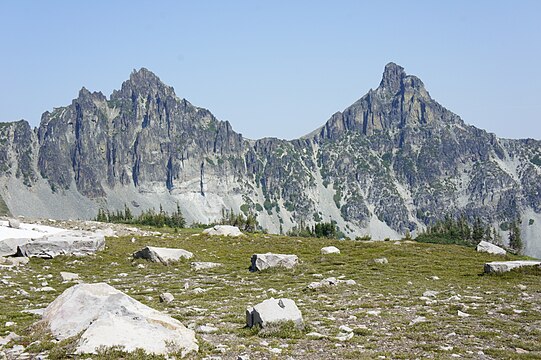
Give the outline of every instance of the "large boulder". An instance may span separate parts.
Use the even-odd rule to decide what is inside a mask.
[[[205,234],[213,236],[228,236],[235,237],[243,235],[243,234],[238,227],[234,226],[226,225],[216,225],[211,228],[210,228],[203,230],[203,234]]]
[[[274,323],[279,323],[287,321],[293,321],[297,326],[302,327],[303,325],[303,321],[302,314],[293,300],[284,298],[278,299],[270,298],[246,310],[246,322],[248,327],[252,327],[258,325],[264,327]]]
[[[3,238],[5,239],[0,239],[0,256],[11,256],[16,254],[17,252],[18,247],[25,244],[31,240],[32,239],[26,238]]]
[[[67,231],[64,229],[57,228],[35,224],[20,223],[17,228],[11,227],[9,221],[0,221],[0,256],[8,256],[15,255],[19,246],[54,234],[58,234]]]
[[[265,254],[256,254],[252,255],[250,271],[259,271],[271,268],[277,267],[292,268],[298,265],[298,258],[296,255],[282,254],[267,253]]]
[[[18,219],[14,219],[12,218],[8,220],[8,223],[10,228],[19,229],[20,225],[20,221]]]
[[[76,285],[66,290],[45,309],[41,323],[45,324],[57,339],[61,340],[81,334],[76,346],[76,353],[95,353],[99,347],[121,346],[124,350],[129,352],[140,348],[149,353],[165,355],[172,352],[180,351],[183,356],[192,351],[199,351],[194,331],[188,329],[177,320],[145,305],[107,284],[102,283]]]
[[[479,252],[484,252],[492,254],[501,255],[506,255],[506,250],[498,246],[491,243],[484,241],[482,241],[477,245],[476,250]]]
[[[519,260],[515,261],[511,261],[495,262],[486,263],[484,266],[484,273],[499,273],[508,272],[514,269],[523,267],[536,266],[538,267],[541,266],[541,261],[525,260]]]
[[[105,240],[104,235],[86,231],[64,231],[59,233],[46,236],[42,238],[28,242],[18,246],[17,255],[29,257],[52,258],[61,255],[74,255],[79,256],[91,254],[103,249],[105,246]]]
[[[133,254],[133,258],[139,258],[146,259],[153,262],[160,262],[166,265],[172,262],[178,261],[182,259],[189,259],[193,257],[193,253],[190,252],[183,249],[168,248],[152,247],[148,246],[138,251]]]

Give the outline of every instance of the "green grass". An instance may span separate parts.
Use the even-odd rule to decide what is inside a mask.
[[[61,283],[59,271],[77,272],[85,282],[106,282],[149,306],[168,313],[186,324],[200,325],[210,323],[220,329],[217,334],[203,335],[200,339],[200,352],[191,358],[222,354],[214,345],[223,344],[228,346],[227,355],[249,353],[252,358],[272,357],[267,346],[259,345],[263,340],[275,347],[283,346],[282,357],[289,355],[295,358],[374,358],[390,353],[392,358],[447,357],[454,352],[473,359],[479,350],[501,359],[517,356],[514,348],[519,347],[530,351],[527,358],[541,355],[539,327],[541,323],[541,276],[539,271],[519,271],[496,276],[482,275],[483,263],[502,259],[463,246],[409,242],[363,242],[253,234],[238,239],[196,235],[199,229],[184,229],[176,233],[161,230],[162,236],[140,237],[132,244],[130,236],[107,239],[107,249],[93,256],[79,258],[59,257],[50,260],[34,259],[24,268],[0,271],[9,283],[0,287],[0,337],[12,330],[24,337],[18,342],[26,346],[40,338],[42,342],[29,348],[35,353],[43,351],[50,353],[50,358],[64,358],[70,355],[70,344],[55,344],[45,333],[33,331],[28,327],[38,319],[20,311],[45,306],[73,283]],[[273,296],[291,298],[297,302],[307,326],[303,331],[287,325],[276,329],[245,329],[245,309]],[[195,253],[194,261],[220,262],[224,266],[197,272],[191,269],[188,260],[166,266],[132,258],[131,253],[147,245],[182,248]],[[289,270],[276,269],[253,273],[248,271],[252,254],[266,252],[297,254],[300,260],[299,267]],[[356,286],[340,285],[315,291],[305,289],[310,282],[320,280],[313,274],[355,280]],[[354,329],[354,337],[345,343],[333,340],[343,323]],[[106,349],[97,358],[120,357],[138,359],[141,354],[119,355],[119,349]],[[321,246],[337,246],[341,251],[340,255],[320,255]],[[434,303],[430,304],[420,298],[425,290],[439,291]],[[56,289],[55,293],[33,292],[32,287],[40,287],[43,280]],[[159,303],[159,294],[166,291],[172,293],[176,299],[170,304]],[[316,331],[329,337],[317,340],[305,337],[306,331]],[[416,316],[425,316],[428,322],[409,325]],[[374,264],[372,259],[386,257],[390,263],[384,265]],[[469,318],[457,318],[457,309],[470,314]],[[450,352],[441,351],[440,346],[448,344],[455,348]],[[6,320],[16,322],[15,327],[5,327]],[[18,295],[18,288],[28,292],[28,296]],[[460,301],[446,300],[460,294]],[[527,286],[525,291],[517,289],[519,284]],[[203,293],[193,292],[198,287],[204,289]],[[127,273],[129,277],[119,277],[120,273]],[[513,309],[524,310],[519,315]],[[380,311],[378,316],[369,311]],[[51,278],[40,277],[50,274]]]

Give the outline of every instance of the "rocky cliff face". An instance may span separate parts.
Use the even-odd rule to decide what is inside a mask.
[[[44,113],[39,128],[33,131],[25,121],[0,124],[0,193],[12,213],[25,215],[55,217],[92,217],[99,207],[121,208],[126,204],[135,210],[162,205],[167,209],[180,205],[190,221],[210,222],[219,217],[223,208],[256,213],[261,224],[272,232],[285,231],[299,223],[334,220],[347,237],[371,233],[375,238],[399,236],[407,231],[415,232],[444,215],[465,215],[471,218],[478,217],[497,226],[521,218],[527,253],[541,256],[541,241],[537,235],[541,229],[541,142],[534,140],[506,140],[466,124],[457,116],[432,99],[421,80],[405,73],[402,67],[390,62],[385,68],[380,85],[342,112],[337,112],[319,129],[300,139],[291,141],[272,139],[249,140],[234,132],[228,122],[219,121],[207,110],[196,107],[175,95],[174,90],[145,68],[135,72],[109,97],[83,89],[71,105]]]

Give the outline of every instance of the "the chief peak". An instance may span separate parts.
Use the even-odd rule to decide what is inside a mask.
[[[402,80],[406,77],[406,73],[404,68],[392,62],[390,62],[385,66],[382,79],[380,84],[380,88],[381,88],[395,92],[399,90],[401,86]]]

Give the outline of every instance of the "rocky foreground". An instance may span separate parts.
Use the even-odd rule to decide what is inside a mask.
[[[118,358],[162,358],[164,351],[122,353],[119,347],[102,347],[89,356],[101,334],[120,335],[130,341],[132,333],[121,331],[123,323],[168,324],[196,342],[186,342],[185,350],[172,353],[187,358],[225,359],[432,358],[458,358],[497,359],[541,357],[541,271],[535,265],[500,274],[484,274],[485,263],[520,260],[517,256],[477,252],[472,248],[401,241],[370,242],[284,237],[260,234],[231,237],[207,235],[196,229],[186,229],[177,233],[161,229],[139,229],[122,225],[113,226],[90,222],[70,222],[62,224],[67,228],[92,231],[110,228],[104,251],[84,256],[59,255],[49,259],[35,258],[15,266],[0,266],[0,358],[11,359],[89,357],[93,359]],[[82,332],[66,326],[88,316],[96,303],[86,303],[78,314],[52,321],[51,316],[62,313],[60,303],[74,308],[73,298],[89,299],[93,296],[102,300],[106,315]],[[290,314],[290,322],[267,325],[278,311]],[[137,310],[157,321],[130,316]],[[143,250],[151,256],[133,256]],[[137,349],[137,343],[123,348],[129,350]],[[145,327],[130,326],[134,333]],[[112,305],[103,299],[116,298]],[[148,337],[160,335],[154,330]],[[166,250],[181,248],[184,252]]]

